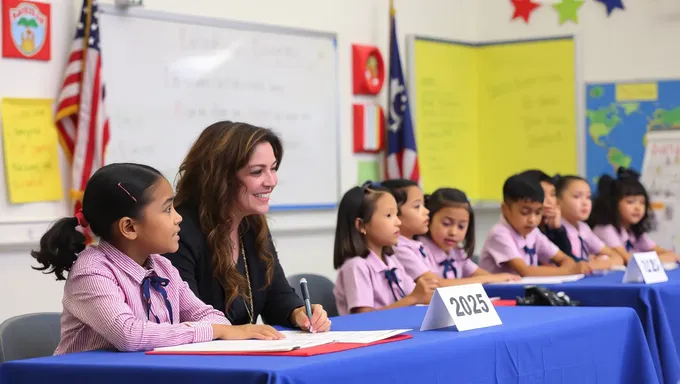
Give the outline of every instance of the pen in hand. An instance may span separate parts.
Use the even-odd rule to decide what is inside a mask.
[[[300,286],[304,302],[307,315],[310,322],[310,325],[308,330],[313,333],[312,322],[311,324],[312,318],[312,313],[311,302],[308,288],[307,281],[305,278],[301,278],[300,282]]]

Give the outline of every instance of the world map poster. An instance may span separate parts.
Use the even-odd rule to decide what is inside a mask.
[[[605,173],[615,175],[616,170],[622,166],[641,171],[646,145],[646,133],[652,130],[680,128],[680,80],[661,80],[655,81],[607,83],[591,83],[586,86],[586,175],[594,192],[600,176]]]

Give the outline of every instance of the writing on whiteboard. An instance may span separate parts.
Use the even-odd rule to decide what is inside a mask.
[[[289,206],[310,205],[326,206],[338,200],[337,86],[335,41],[330,37],[311,34],[292,34],[279,31],[262,31],[255,27],[225,23],[219,26],[194,24],[191,20],[137,17],[133,14],[116,15],[104,13],[102,29],[121,32],[102,35],[103,44],[107,46],[113,61],[103,68],[107,79],[107,106],[111,117],[112,133],[108,161],[132,161],[148,164],[159,170],[169,179],[174,178],[187,152],[205,127],[223,120],[243,122],[272,129],[280,135],[285,149],[284,165],[279,172],[279,185],[272,196],[272,203]],[[122,57],[136,57],[132,63]]]

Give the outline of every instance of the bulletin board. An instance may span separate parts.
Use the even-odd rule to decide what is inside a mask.
[[[506,178],[515,173],[532,168],[539,168],[549,174],[577,174],[577,75],[575,42],[572,37],[496,42],[477,44],[409,36],[409,69],[420,170],[424,189],[429,192],[444,186],[460,188],[474,201],[500,201],[502,197],[502,186]]]

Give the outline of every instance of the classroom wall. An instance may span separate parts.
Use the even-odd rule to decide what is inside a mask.
[[[351,103],[357,100],[367,101],[371,98],[353,98],[351,94],[351,43],[375,44],[387,55],[389,44],[389,0],[220,0],[144,0],[145,9],[223,18],[233,20],[334,32],[338,35],[341,140],[341,180],[343,189],[348,189],[357,183],[356,159],[369,157],[355,157],[352,153]],[[334,279],[335,272],[332,267],[332,257],[334,212],[273,215],[272,227],[280,258],[286,273],[316,272]],[[31,263],[28,246],[0,249],[0,320],[22,313],[41,311],[60,311],[63,284],[54,282],[52,276],[44,276],[30,269]],[[410,32],[450,39],[476,39],[474,0],[419,0],[395,0],[403,61],[405,52],[404,36]],[[55,41],[52,62],[44,65],[32,65],[31,74],[49,78],[39,95],[22,92],[23,97],[55,97],[58,90],[67,50],[75,27],[75,18],[80,10],[82,0],[41,0],[53,3],[53,32]],[[316,229],[306,229],[301,231],[279,230],[276,224],[291,219],[306,223],[324,223]],[[385,105],[387,96],[383,91],[378,100]],[[99,2],[113,4],[114,0]],[[103,47],[104,61],[107,48]]]
[[[580,57],[582,78],[588,81],[620,80],[646,78],[680,78],[680,56],[673,39],[680,35],[680,7],[672,0],[626,0],[626,12],[617,11],[608,19],[603,6],[597,2],[587,1],[580,11],[580,24],[558,26],[556,12],[547,4],[533,13],[530,25],[518,20],[511,22],[512,6],[508,0],[394,0],[403,59],[405,54],[404,35],[411,34],[468,41],[542,37],[576,33],[581,43]],[[389,41],[388,18],[388,0],[195,0],[191,2],[180,0],[144,0],[145,8],[151,9],[334,32],[338,33],[341,124],[341,179],[343,190],[357,183],[356,160],[365,158],[351,154],[351,102],[366,99],[351,96],[351,43],[375,44],[387,54]],[[28,256],[29,246],[20,246],[0,251],[0,321],[16,314],[39,311],[61,311],[62,285],[30,269],[32,259]],[[314,272],[334,278],[332,266],[333,230],[327,225],[295,232],[277,229],[276,222],[296,218],[289,215],[274,215],[273,232],[282,263],[287,273]],[[42,0],[53,3],[54,46],[52,62],[44,66],[30,65],[32,75],[46,77],[42,95],[22,94],[12,96],[55,96],[58,89],[67,47],[75,26],[74,21],[82,2],[78,0]],[[488,230],[499,218],[499,209],[486,209],[477,211],[478,250],[482,244]],[[334,213],[312,213],[300,218],[307,222],[333,223]],[[386,95],[384,91],[378,98],[386,106]],[[101,3],[114,3],[110,0]]]
[[[680,78],[680,52],[676,38],[680,35],[680,2],[676,0],[626,0],[624,11],[617,9],[608,18],[604,5],[595,1],[585,1],[578,14],[579,24],[568,23],[559,26],[557,13],[551,6],[555,1],[546,0],[537,2],[544,4],[533,12],[528,25],[521,19],[510,21],[514,9],[511,2],[506,0],[482,0],[477,3],[478,40],[483,41],[494,41],[514,39],[540,38],[552,36],[573,35],[577,38],[577,63],[580,79],[577,89],[578,124],[579,172],[585,175],[585,120],[584,113],[585,87],[583,82],[599,82],[644,79],[659,79]],[[477,212],[477,250],[481,248],[487,232],[500,216],[500,209],[487,209]]]

